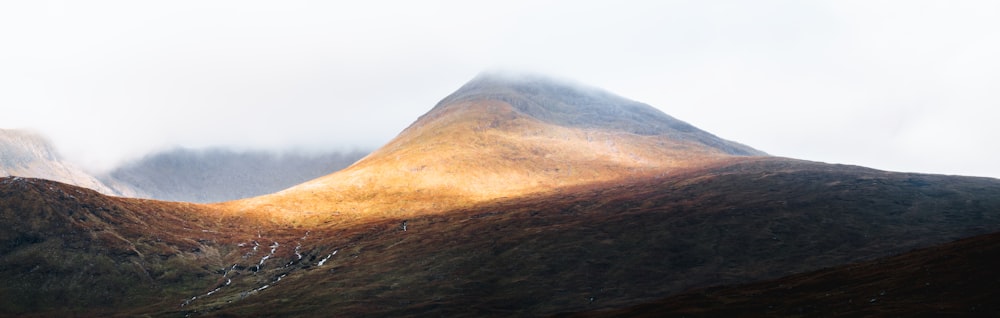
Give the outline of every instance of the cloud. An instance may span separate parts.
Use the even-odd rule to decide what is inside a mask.
[[[984,118],[996,118],[998,71],[998,5],[992,2],[848,1],[807,2],[789,1],[740,2],[664,1],[617,3],[590,1],[512,1],[485,4],[456,1],[331,3],[307,1],[185,1],[156,3],[123,1],[7,2],[0,5],[0,70],[1,128],[30,127],[48,134],[69,157],[92,167],[108,167],[121,160],[167,146],[204,147],[221,145],[249,149],[378,147],[455,89],[485,69],[509,68],[574,79],[661,108],[664,112],[726,138],[733,139],[775,154],[816,160],[870,165],[880,168],[1000,176],[1000,170],[981,163],[999,158],[1000,153],[973,144],[1000,136]]]

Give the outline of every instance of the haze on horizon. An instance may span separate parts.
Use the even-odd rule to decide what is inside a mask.
[[[453,91],[483,70],[508,70],[544,74],[593,86],[648,104],[711,133],[780,156],[893,170],[1000,177],[999,125],[1000,89],[1000,3],[985,1],[774,1],[752,2],[651,1],[623,3],[586,1],[514,1],[486,4],[455,1],[335,3],[304,1],[178,1],[157,3],[121,1],[24,1],[0,3],[0,128],[30,129],[48,136],[66,157],[92,170],[108,169],[120,161],[169,147],[200,148],[218,146],[247,149],[319,151],[379,147]]]

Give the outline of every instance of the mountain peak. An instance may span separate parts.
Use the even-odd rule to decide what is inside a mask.
[[[0,168],[24,167],[34,160],[57,160],[59,159],[49,141],[39,134],[30,131],[6,129],[0,129]]]
[[[694,127],[678,121],[647,105],[626,99],[598,89],[534,74],[519,75],[502,73],[482,73],[440,102],[437,106],[476,100],[497,100],[509,104],[522,113],[551,124],[589,129],[612,129],[642,135],[660,134],[669,126],[675,126],[685,131]]]
[[[499,101],[510,105],[520,113],[550,124],[574,128],[616,131],[645,136],[660,135],[680,140],[697,142],[731,155],[766,155],[766,153],[738,143],[722,139],[666,114],[652,106],[616,95],[601,89],[536,74],[520,74],[497,72],[483,72],[437,104],[429,115],[453,105],[479,101]]]

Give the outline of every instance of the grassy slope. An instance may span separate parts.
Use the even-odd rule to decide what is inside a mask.
[[[884,316],[903,317],[952,315],[994,317],[1000,315],[1000,274],[996,269],[1000,266],[1000,232],[961,240],[890,257],[784,277],[774,280],[734,286],[725,286],[693,290],[657,301],[615,310],[596,311],[558,315],[562,317],[662,317],[666,316],[707,317],[741,317]]]
[[[173,307],[186,295],[202,290],[207,283],[203,278],[212,274],[213,267],[234,250],[227,245],[240,227],[254,223],[245,218],[223,217],[198,205],[107,197],[90,190],[39,179],[3,178],[0,182],[0,221],[5,229],[0,234],[0,273],[3,283],[0,287],[0,315],[37,313],[47,316],[84,315],[106,316],[111,312],[126,315],[132,310],[146,311],[153,307]]]
[[[366,224],[364,232],[330,242],[345,249],[323,269],[312,268],[295,273],[268,291],[270,296],[221,308],[216,314],[254,315],[283,314],[323,316],[331,312],[353,316],[459,315],[464,316],[544,315],[563,311],[623,305],[657,298],[695,287],[752,281],[878,257],[1000,229],[1000,182],[990,179],[903,174],[774,158],[746,160],[676,177],[652,178],[624,184],[583,187],[562,193],[489,203],[464,210],[407,219],[408,231],[400,230],[401,220]]]

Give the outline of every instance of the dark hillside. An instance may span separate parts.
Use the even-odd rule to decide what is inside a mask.
[[[970,316],[993,317],[1000,315],[1000,261],[1000,232],[962,240],[885,258],[784,277],[774,280],[741,285],[697,289],[652,302],[620,309],[557,315],[561,317],[656,317],[673,316],[696,317],[746,317],[881,316],[904,317],[929,316]]]
[[[703,171],[625,183],[594,185],[547,195],[490,203],[472,209],[406,219],[407,231],[401,229],[402,220],[377,223],[362,240],[351,242],[352,257],[332,259],[335,272],[310,272],[273,290],[283,297],[261,302],[237,304],[221,311],[235,314],[266,313],[303,315],[332,307],[345,315],[398,316],[454,315],[465,316],[528,316],[632,304],[704,286],[750,282],[880,257],[1000,229],[1000,182],[992,179],[892,173],[856,167],[774,158],[744,160]]]

